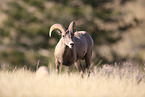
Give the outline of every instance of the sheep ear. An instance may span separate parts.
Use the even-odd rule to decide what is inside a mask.
[[[72,21],[69,26],[69,28],[68,28],[71,33],[77,32],[76,31],[76,26],[75,21]]]

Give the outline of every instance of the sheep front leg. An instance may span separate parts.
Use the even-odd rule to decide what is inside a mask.
[[[82,79],[83,77],[84,70],[81,64],[81,61],[77,62],[75,62],[75,66],[77,70],[81,73]]]
[[[58,62],[57,58],[55,62],[56,66],[56,73],[59,74],[60,68],[60,62]]]

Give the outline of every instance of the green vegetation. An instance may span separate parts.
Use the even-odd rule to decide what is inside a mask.
[[[145,23],[145,14],[142,12],[145,8],[144,4],[144,0],[22,0],[18,1],[14,0],[5,0],[0,2],[0,59],[1,65],[6,65],[6,67],[16,67],[14,66],[21,67],[26,66],[34,70],[36,66],[37,61],[40,60],[40,64],[43,65],[54,64],[54,60],[53,51],[56,44],[60,37],[55,32],[50,39],[48,36],[48,32],[51,25],[55,23],[60,23],[66,26],[73,20],[75,20],[77,25],[77,30],[85,30],[93,37],[94,43],[93,54],[92,59],[92,63],[94,66],[102,60],[102,64],[106,63],[113,64],[116,62],[121,63],[125,61],[130,61],[135,64],[138,64],[139,66],[143,66],[145,59],[145,27],[144,29]]]

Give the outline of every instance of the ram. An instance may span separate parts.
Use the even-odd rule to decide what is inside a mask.
[[[89,34],[85,31],[78,31],[76,30],[76,26],[74,21],[72,21],[69,26],[67,30],[63,25],[59,24],[53,24],[50,28],[49,36],[51,37],[52,32],[53,30],[57,30],[58,34],[61,35],[61,38],[57,44],[55,48],[54,54],[55,58],[56,70],[57,73],[59,73],[60,65],[64,65],[67,66],[72,67],[73,63],[75,63],[75,65],[79,72],[84,72],[84,70],[89,73],[90,64],[92,52],[93,42],[93,40]],[[85,60],[85,69],[82,68],[81,63],[79,60]],[[80,63],[81,64],[76,63],[78,60]],[[78,67],[80,66],[81,68]]]

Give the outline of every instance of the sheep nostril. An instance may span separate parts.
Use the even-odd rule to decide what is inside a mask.
[[[74,45],[74,43],[69,44],[73,47]]]

